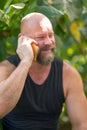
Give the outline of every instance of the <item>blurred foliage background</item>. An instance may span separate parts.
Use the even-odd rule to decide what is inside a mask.
[[[16,53],[16,49],[17,45],[18,35],[20,31],[20,22],[22,17],[27,14],[31,12],[40,12],[46,15],[51,21],[52,22],[55,34],[56,42],[57,47],[55,52],[55,56],[60,57],[63,59],[68,61],[69,62],[78,70],[82,77],[84,85],[84,89],[87,96],[87,35],[87,0],[0,0],[0,48],[0,61],[4,60],[6,58],[11,55]],[[63,111],[60,118],[60,129],[63,130],[70,130],[71,128],[67,115],[66,110],[66,106],[64,105]],[[2,129],[0,124],[0,130]]]

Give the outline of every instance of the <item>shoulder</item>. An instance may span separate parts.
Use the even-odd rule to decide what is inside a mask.
[[[72,65],[65,61],[63,61],[63,85],[65,97],[65,99],[68,95],[69,94],[73,92],[77,92],[78,90],[82,90],[83,88],[83,84],[82,79],[79,72],[75,69]]]
[[[65,62],[64,61],[63,70],[63,84],[65,97],[65,101],[67,109],[67,112],[72,125],[75,129],[76,126],[78,130],[79,129],[81,125],[82,129],[86,128],[87,124],[87,101],[83,86],[82,79],[78,71],[73,67],[69,64]]]
[[[0,81],[1,81],[7,78],[14,70],[16,68],[15,65],[14,65],[10,62],[8,61],[10,60],[5,59],[7,60],[2,60],[4,61],[0,62]]]
[[[72,66],[69,62],[65,61],[63,61],[63,71],[64,75],[68,77],[69,79],[69,75],[71,78],[71,75],[74,79],[74,75],[75,76],[80,78],[81,77],[80,74],[75,67]]]

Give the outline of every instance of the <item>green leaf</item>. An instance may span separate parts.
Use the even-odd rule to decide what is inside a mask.
[[[24,3],[19,3],[11,5],[11,7],[15,8],[16,9],[23,9],[25,5]]]
[[[64,1],[62,0],[47,0],[49,4],[50,4],[54,7],[59,10],[62,10],[63,12],[64,6]]]
[[[59,16],[63,15],[63,12],[59,10],[58,10],[55,8],[49,5],[50,6],[37,6],[36,9],[37,12],[40,12],[44,14],[50,18],[57,17],[61,17]]]
[[[9,7],[13,0],[6,0],[5,4],[3,9],[7,9]]]
[[[75,20],[73,19],[78,19],[79,17],[80,16],[81,16],[83,8],[82,4],[82,0],[67,0],[69,1],[65,0],[64,8],[64,12],[68,15],[71,21]],[[78,8],[77,9],[77,7],[78,7]]]
[[[83,5],[87,8],[87,0],[81,0],[83,1]]]
[[[1,5],[0,3],[0,9],[3,9],[5,5],[7,0],[0,0]]]
[[[0,21],[1,21],[8,25],[9,23],[9,19],[10,19],[8,15],[6,15],[4,11],[0,9]]]

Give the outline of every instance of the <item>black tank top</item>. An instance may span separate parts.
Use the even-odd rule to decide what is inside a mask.
[[[39,85],[33,82],[33,81],[29,75],[27,76],[24,88],[21,96],[17,104],[13,110],[2,119],[3,126],[3,130],[58,130],[58,121],[62,108],[64,102],[64,98],[62,82],[62,72],[63,62],[60,60],[56,58],[54,58],[54,60],[52,64],[50,72],[45,82],[41,85]],[[17,55],[13,56],[12,56],[9,58],[7,60],[16,66],[19,64],[20,60]],[[14,82],[16,82],[15,80]],[[13,95],[14,97],[14,94]]]

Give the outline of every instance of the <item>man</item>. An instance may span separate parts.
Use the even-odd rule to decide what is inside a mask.
[[[27,15],[22,19],[21,24],[21,28],[18,40],[17,55],[13,56],[12,56],[4,61],[0,64],[0,118],[2,119],[3,129],[6,130],[56,130],[58,129],[58,125],[57,125],[60,114],[62,110],[63,103],[65,102],[67,107],[67,111],[72,125],[72,130],[87,130],[87,103],[85,95],[83,89],[83,85],[82,80],[79,74],[72,66],[65,62],[59,59],[54,57],[53,53],[55,48],[55,40],[53,30],[51,23],[47,17],[42,14],[38,13],[32,13]],[[39,50],[36,61],[34,59],[34,52],[32,47],[32,43],[36,44],[39,48]]]

